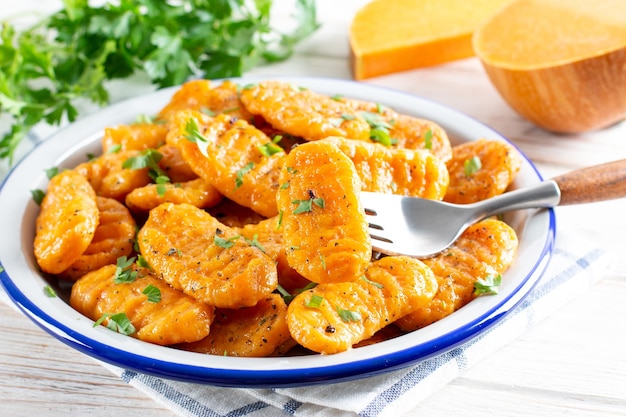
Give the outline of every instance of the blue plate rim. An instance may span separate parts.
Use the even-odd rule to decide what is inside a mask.
[[[395,352],[384,357],[327,366],[313,369],[261,370],[224,369],[162,361],[112,347],[74,330],[49,315],[30,300],[15,284],[6,270],[0,273],[0,281],[11,299],[27,317],[57,339],[79,351],[100,360],[132,371],[175,380],[231,387],[288,387],[354,380],[410,366],[448,352],[490,328],[504,318],[522,302],[541,278],[551,258],[556,234],[556,222],[554,210],[548,209],[549,221],[546,239],[539,258],[515,290],[492,308],[465,325],[445,334],[433,341]],[[443,108],[490,130],[514,146],[512,142],[502,135],[472,117],[428,99],[402,91],[344,80],[309,77],[272,77],[283,80],[316,80],[320,82],[348,84],[374,90],[385,90],[394,94],[404,95],[411,100],[420,100]],[[29,155],[48,141],[43,141],[27,154],[8,174],[0,186],[0,193],[19,164],[27,163]],[[543,179],[534,164],[520,151],[523,157],[533,170],[539,181]],[[255,82],[269,77],[244,77],[238,81]],[[133,98],[115,104],[107,108],[121,108],[129,101],[138,99]],[[56,132],[53,137],[62,134],[65,129],[72,129],[70,125]],[[96,112],[82,120],[98,116]],[[142,96],[148,99],[153,93]]]

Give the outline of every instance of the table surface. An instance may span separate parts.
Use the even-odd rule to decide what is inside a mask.
[[[407,416],[464,416],[485,414],[515,416],[541,415],[594,416],[626,416],[626,301],[626,233],[625,199],[606,202],[556,208],[558,227],[575,230],[577,238],[594,241],[617,255],[598,283],[521,336],[470,369],[409,412]],[[44,332],[7,304],[0,304],[0,414],[7,417],[72,415],[111,416],[119,414],[161,417],[173,417],[173,413],[116,377],[95,361],[71,349]],[[477,60],[473,58],[445,65],[400,73],[366,81],[372,84],[405,91],[434,100],[459,110],[494,128],[513,141],[537,166],[545,178],[580,167],[626,158],[626,122],[600,131],[577,135],[554,135],[535,127],[511,110],[493,88]],[[324,25],[313,37],[301,44],[295,56],[286,62],[253,70],[250,74],[267,76],[300,75],[350,79],[347,32],[350,20],[364,0],[318,0],[319,18]],[[0,9],[0,19],[24,11],[38,10],[42,12],[59,7],[60,1],[24,0]],[[120,100],[142,89],[114,86],[114,100]]]

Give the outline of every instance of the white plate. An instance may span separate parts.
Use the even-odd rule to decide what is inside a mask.
[[[427,327],[388,341],[333,355],[319,355],[273,358],[241,358],[203,355],[150,344],[109,330],[102,326],[93,327],[93,321],[73,310],[62,297],[48,298],[43,289],[49,283],[38,271],[33,255],[32,243],[38,207],[31,198],[30,189],[46,189],[47,179],[44,170],[51,167],[72,167],[85,160],[86,153],[100,153],[100,141],[104,127],[134,121],[137,114],[156,114],[169,100],[176,88],[171,88],[113,105],[62,130],[33,150],[10,173],[0,188],[0,261],[4,269],[0,279],[10,297],[28,317],[59,340],[86,354],[121,367],[161,377],[225,386],[276,387],[307,385],[355,379],[404,367],[443,353],[476,336],[500,320],[526,296],[544,272],[552,251],[555,232],[555,219],[553,210],[528,211],[509,214],[506,219],[518,232],[520,245],[516,262],[504,275],[499,295],[478,298],[451,315]],[[282,78],[317,92],[373,101],[389,106],[400,112],[432,120],[444,127],[454,143],[484,138],[507,140],[501,135],[466,115],[436,103],[404,93],[353,82],[318,78]],[[517,188],[541,182],[540,175],[528,159],[524,158],[523,166],[515,183]],[[254,77],[234,80],[241,85],[261,81]]]

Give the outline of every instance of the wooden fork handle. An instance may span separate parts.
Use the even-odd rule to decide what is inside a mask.
[[[561,192],[561,199],[559,205],[565,205],[594,202],[626,197],[626,159],[616,161],[577,170],[552,178],[558,185]]]

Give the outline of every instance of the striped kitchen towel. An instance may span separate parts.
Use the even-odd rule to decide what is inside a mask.
[[[498,323],[470,341],[448,352],[408,368],[354,381],[294,388],[255,389],[249,388],[226,388],[165,380],[104,364],[125,381],[147,394],[181,416],[190,417],[283,417],[287,416],[320,417],[332,416],[397,417],[408,411],[470,367],[518,336],[590,286],[607,265],[610,255],[592,244],[563,234],[559,234],[553,256],[543,277],[523,302]]]

